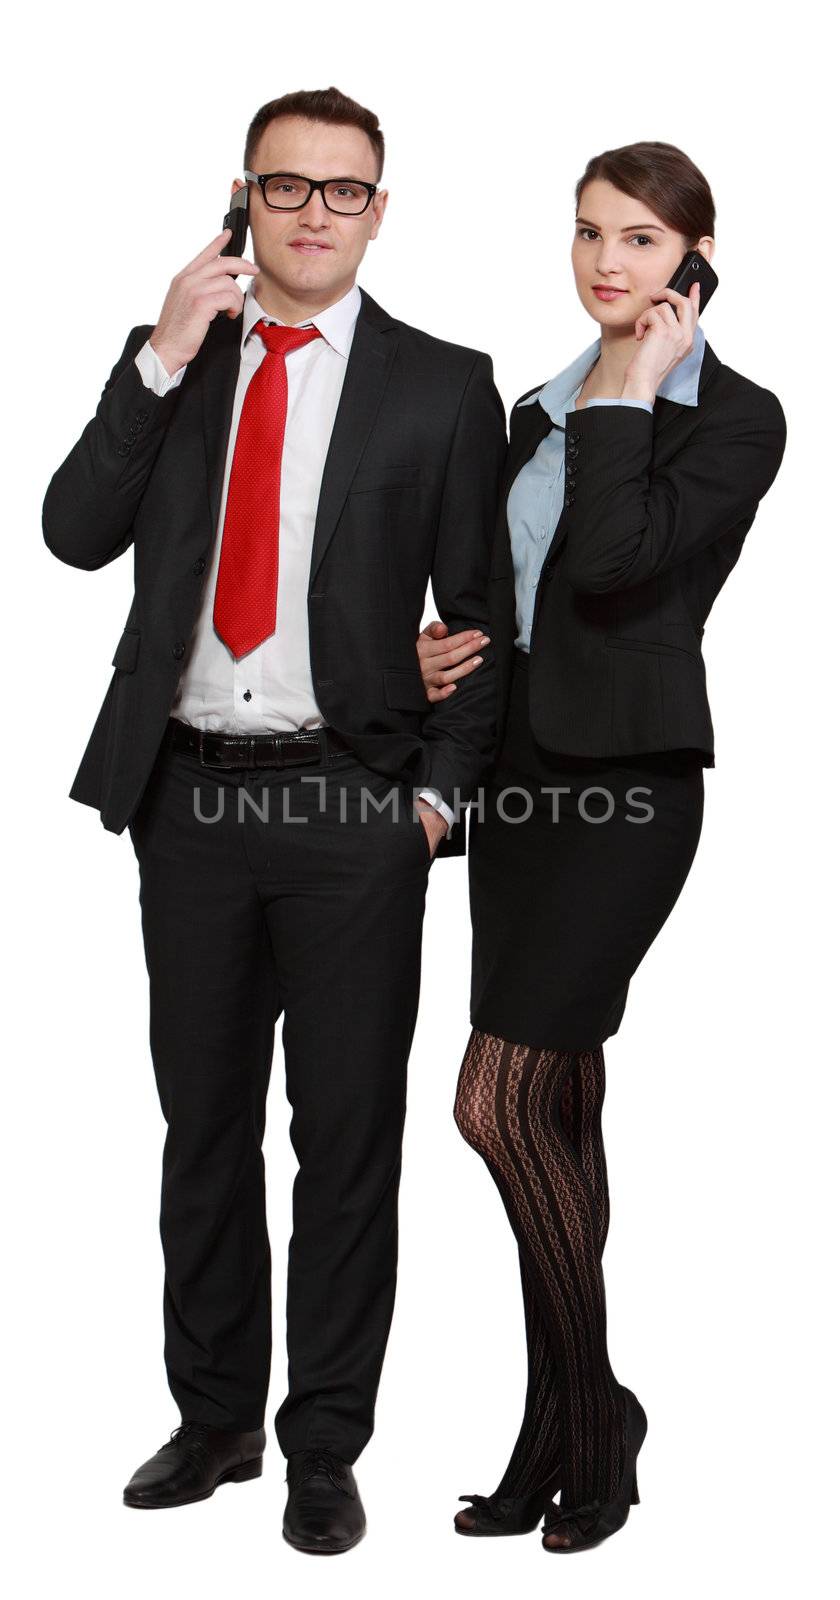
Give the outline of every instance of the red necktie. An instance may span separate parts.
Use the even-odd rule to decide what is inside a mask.
[[[280,480],[288,395],[285,354],[320,336],[319,329],[267,324],[263,318],[253,327],[266,346],[266,354],[247,386],[238,428],[228,490],[213,615],[214,627],[237,660],[275,632],[277,596]]]

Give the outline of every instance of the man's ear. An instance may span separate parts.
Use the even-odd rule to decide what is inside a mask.
[[[389,193],[386,188],[377,192],[372,203],[375,217],[375,224],[371,231],[370,238],[375,238],[381,226],[387,204]]]
[[[235,179],[232,181],[231,192],[231,199],[238,190],[245,186],[245,179]]]

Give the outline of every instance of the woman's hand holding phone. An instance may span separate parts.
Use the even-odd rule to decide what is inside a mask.
[[[244,257],[220,256],[220,250],[232,232],[227,227],[172,279],[156,326],[150,336],[150,343],[170,375],[192,360],[202,345],[211,321],[220,311],[233,318],[240,313],[244,304],[244,294],[235,281],[237,275],[243,273],[256,274],[259,269]]]
[[[666,286],[651,297],[655,303],[635,321],[635,337],[641,344],[626,368],[621,397],[639,399],[653,403],[658,389],[667,374],[691,351],[700,307],[700,283],[693,282],[687,297]]]

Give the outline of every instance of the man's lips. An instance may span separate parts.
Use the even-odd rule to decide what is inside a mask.
[[[293,241],[290,247],[304,254],[314,254],[325,253],[333,248],[327,245],[321,245],[315,242],[305,241]]]

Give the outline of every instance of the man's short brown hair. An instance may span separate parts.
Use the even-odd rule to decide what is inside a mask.
[[[267,125],[279,117],[290,116],[307,118],[311,120],[358,127],[370,140],[377,161],[376,182],[380,181],[384,165],[384,139],[376,114],[361,105],[333,86],[325,90],[291,92],[262,106],[253,117],[247,133],[243,163],[245,169],[253,169],[253,158],[260,136]],[[335,176],[353,176],[350,174],[338,174]]]

